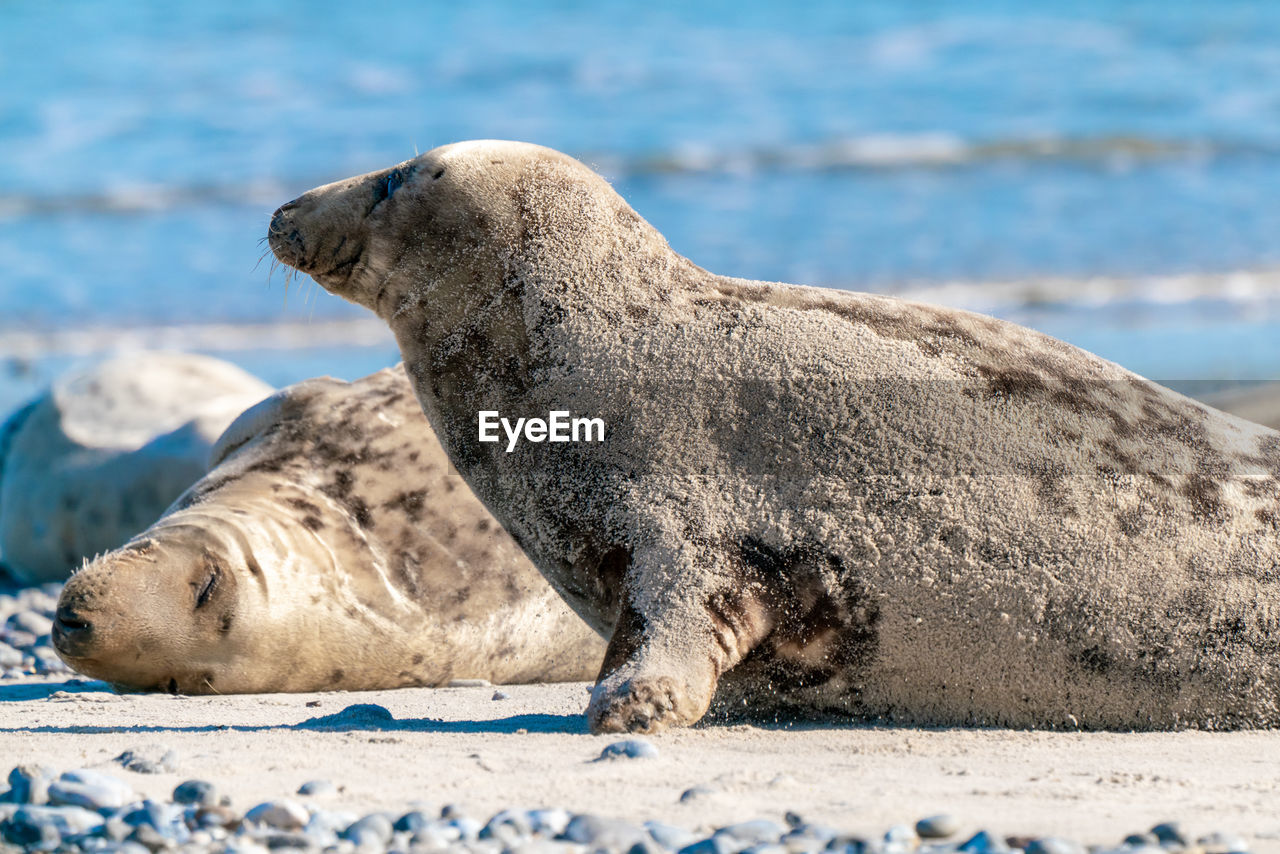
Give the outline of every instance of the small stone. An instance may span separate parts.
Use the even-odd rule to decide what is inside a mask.
[[[240,816],[229,808],[221,805],[202,806],[195,814],[196,823],[199,827],[208,828],[234,828],[240,825]]]
[[[460,818],[466,815],[465,811],[461,805],[455,804],[447,804],[441,809],[440,816],[441,819],[448,820]]]
[[[1057,837],[1040,837],[1032,840],[1024,848],[1025,854],[1086,854],[1086,850],[1083,846],[1076,842]]]
[[[135,842],[144,846],[150,851],[155,852],[173,847],[173,841],[158,829],[148,824],[140,824],[128,836],[126,841]]]
[[[175,787],[171,798],[175,803],[196,805],[202,807],[215,805],[218,801],[218,791],[214,784],[203,780],[193,779],[184,782]]]
[[[915,834],[922,839],[944,839],[957,833],[959,829],[959,824],[956,818],[949,814],[938,814],[918,820],[915,825]]]
[[[644,839],[635,843],[627,850],[626,854],[666,854],[666,850],[651,839]]]
[[[533,830],[526,814],[516,810],[503,810],[493,816],[477,835],[479,839],[495,839],[501,842],[504,847],[512,847],[532,836]]]
[[[1197,844],[1203,847],[1206,854],[1233,854],[1249,852],[1249,843],[1239,834],[1216,831],[1198,839]]]
[[[0,642],[0,667],[21,667],[23,660],[23,656],[20,651],[5,643]]]
[[[684,791],[681,795],[679,800],[683,803],[691,803],[715,797],[721,794],[721,790],[716,786],[709,784],[699,784]]]
[[[1008,851],[1009,847],[1004,841],[985,830],[980,830],[959,846],[956,850],[968,854],[1001,854]]]
[[[420,810],[414,810],[404,814],[397,819],[393,825],[393,830],[398,832],[417,833],[432,825],[433,821],[427,812]]]
[[[645,829],[658,844],[669,850],[679,850],[699,840],[697,835],[683,828],[655,821],[649,821],[644,824]]]
[[[775,843],[786,832],[784,828],[769,819],[758,819],[738,823],[719,828],[714,835],[726,835],[737,841],[743,847],[765,843]]]
[[[142,774],[172,773],[176,770],[177,756],[173,750],[161,745],[149,745],[141,747],[128,749],[112,760],[127,770]]]
[[[336,786],[328,780],[324,779],[318,779],[305,782],[297,789],[297,794],[310,797],[329,797],[335,795],[337,791]]]
[[[646,832],[639,828],[623,821],[585,814],[574,815],[561,835],[567,840],[588,846],[592,849],[626,850],[636,843],[648,838]]]
[[[708,838],[695,842],[680,849],[678,854],[738,854],[744,847],[730,837],[716,834]]]
[[[1162,845],[1186,846],[1188,841],[1177,822],[1165,822],[1153,826],[1150,831]]]
[[[8,781],[10,788],[10,798],[13,803],[43,805],[48,803],[48,788],[56,777],[56,773],[48,767],[39,765],[20,765],[12,768],[8,775]]]
[[[1125,837],[1123,841],[1124,845],[1133,847],[1154,846],[1158,844],[1158,840],[1153,833],[1142,833],[1140,834],[1131,834]]]
[[[528,811],[527,816],[531,828],[534,833],[550,838],[559,836],[563,833],[572,817],[570,813],[563,809],[537,809]]]
[[[7,618],[6,627],[27,633],[37,638],[49,635],[52,628],[52,620],[34,611],[19,611]]]
[[[9,837],[8,828],[18,829],[18,834],[29,835],[39,833],[31,828],[52,827],[59,836],[70,836],[94,832],[103,827],[105,822],[102,816],[95,811],[73,806],[58,807],[26,805],[21,807],[5,822],[6,836],[11,841],[16,841]]]
[[[602,750],[598,759],[603,760],[628,758],[626,759],[656,758],[659,754],[657,747],[647,740],[637,738],[615,742],[608,745]]]
[[[258,804],[245,814],[244,820],[282,830],[297,830],[307,825],[310,815],[304,806],[287,798]]]
[[[494,701],[498,701],[505,700],[509,699],[509,694],[503,691],[498,690],[494,692],[491,698]]]
[[[913,826],[899,824],[891,827],[884,833],[883,840],[888,846],[898,848],[905,846],[913,849],[918,843],[918,837]]]
[[[808,852],[817,851],[826,847],[830,841],[839,835],[834,829],[818,825],[801,823],[779,839],[779,843],[785,846],[792,852]]]
[[[866,854],[867,850],[875,851],[876,849],[869,845],[861,838],[844,834],[838,834],[828,841],[824,850],[836,854]]]
[[[443,828],[447,831],[451,829],[458,834],[457,838],[464,841],[471,842],[477,839],[482,826],[478,821],[467,816],[459,816],[448,820],[444,823]]]
[[[122,807],[134,800],[134,793],[129,786],[115,777],[96,771],[82,769],[65,772],[49,786],[49,800],[51,804],[77,806],[97,810]]]
[[[269,830],[255,836],[255,840],[263,844],[271,851],[306,850],[314,850],[316,846],[316,841],[303,831],[291,831]]]
[[[359,819],[357,814],[346,812],[332,812],[321,810],[315,810],[303,830],[318,844],[333,845],[338,843],[339,835]]]
[[[359,847],[368,845],[385,847],[393,835],[393,828],[391,820],[385,815],[380,813],[374,813],[357,820],[345,829],[341,835],[343,839],[349,840]]]

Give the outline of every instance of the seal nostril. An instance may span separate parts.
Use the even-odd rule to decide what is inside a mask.
[[[58,608],[55,614],[55,626],[65,633],[83,633],[92,630],[92,624],[69,607],[63,606]]]

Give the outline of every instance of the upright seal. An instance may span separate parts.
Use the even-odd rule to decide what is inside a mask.
[[[692,722],[706,711],[718,684],[755,707],[783,700],[904,722],[1098,728],[1243,727],[1280,725],[1280,434],[1208,408],[1094,356],[1029,329],[976,314],[862,294],[724,278],[701,269],[678,254],[597,175],[566,155],[532,145],[486,141],[443,146],[402,165],[315,189],[276,211],[268,235],[276,257],[388,321],[398,340],[419,399],[459,472],[574,608],[612,640],[587,713],[594,731],[649,731]],[[532,418],[558,409],[605,421],[604,443],[478,443],[477,412]]]

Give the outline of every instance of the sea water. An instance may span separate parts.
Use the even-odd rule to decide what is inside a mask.
[[[928,297],[1022,321],[1165,381],[1280,377],[1280,4],[1264,2],[810,2],[415,2],[296,0],[204,3],[11,0],[0,7],[0,414],[61,371],[122,347],[178,345],[230,358],[278,385],[322,372],[352,378],[395,361],[395,345],[360,311],[273,268],[261,242],[272,209],[314,185],[390,165],[445,142],[486,137],[528,140],[564,150],[596,167],[683,254],[716,273]]]

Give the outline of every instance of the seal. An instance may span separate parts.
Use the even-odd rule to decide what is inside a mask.
[[[681,256],[600,177],[565,154],[517,142],[477,141],[441,147],[398,166],[314,189],[274,213],[268,235],[274,253],[331,292],[376,312],[395,333],[419,400],[458,471],[569,603],[611,641],[587,713],[593,731],[654,731],[699,720],[716,692],[756,711],[781,704],[915,724],[1130,729],[1280,725],[1280,434],[1198,404],[1098,357],[1030,329],[982,315],[866,294],[735,279],[711,274]],[[604,442],[504,444],[478,442],[478,412],[533,418],[557,409],[604,420]]]
[[[222,431],[247,407],[269,395],[275,389],[230,363],[197,354],[145,351],[118,356],[59,378],[47,392],[14,413],[0,430],[0,561],[22,583],[62,582],[88,557],[117,547],[157,519],[180,494],[205,473],[209,451]]]
[[[221,435],[210,456],[210,472],[184,493],[164,516],[125,546],[88,564],[68,581],[59,599],[52,635],[55,648],[67,663],[84,674],[129,687],[191,694],[363,690],[445,684],[454,678],[483,678],[496,683],[588,679],[597,671],[605,643],[569,610],[455,474],[420,410],[399,366],[350,383],[322,377],[290,386],[246,411]]]

